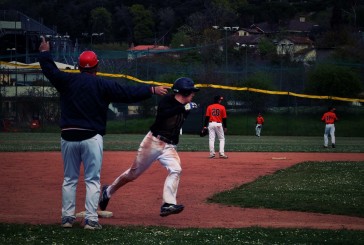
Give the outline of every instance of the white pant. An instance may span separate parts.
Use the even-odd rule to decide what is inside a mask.
[[[89,139],[81,141],[68,141],[61,139],[61,148],[64,165],[64,179],[62,187],[62,217],[66,217],[66,216],[75,218],[76,194],[77,187],[80,171],[81,162],[83,162],[84,168],[84,179],[86,187],[85,210],[86,208],[85,219],[94,221],[98,221],[97,209],[100,192],[100,173],[102,164],[103,150],[103,137],[98,134],[97,135]]]
[[[157,160],[167,169],[168,173],[164,184],[163,193],[163,203],[177,204],[177,193],[180,177],[182,171],[180,159],[176,150],[176,145],[168,144],[153,136],[150,131],[144,138],[139,147],[135,160],[131,167],[124,172],[110,185],[109,190],[110,196],[127,183],[136,179],[146,170],[150,167],[153,162]]]
[[[333,124],[326,124],[325,128],[324,137],[324,146],[327,147],[328,145],[328,135],[330,135],[331,139],[331,143],[334,144],[335,144],[335,125]]]
[[[211,122],[210,122],[208,126],[209,132],[209,145],[210,155],[215,155],[215,146],[214,148],[215,142],[215,141],[216,134],[219,140],[219,154],[224,155],[225,139],[224,134],[224,130],[222,124],[223,123]]]
[[[260,137],[261,134],[262,124],[256,124],[255,131],[256,129],[256,136]]]

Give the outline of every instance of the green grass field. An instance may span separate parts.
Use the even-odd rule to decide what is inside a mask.
[[[226,152],[237,152],[355,152],[357,153],[364,152],[364,138],[360,137],[336,137],[337,148],[333,149],[330,148],[326,149],[323,148],[323,136],[319,137],[295,136],[263,136],[259,138],[254,136],[226,135]],[[0,133],[0,152],[9,151],[60,151],[60,133]],[[119,151],[136,151],[144,135],[140,134],[106,134],[104,138],[104,150]],[[178,145],[178,151],[208,151],[208,136],[202,138],[196,135],[186,134],[180,135],[180,142]]]
[[[0,244],[45,244],[64,245],[94,244],[137,245],[141,244],[156,245],[192,245],[209,244],[213,245],[262,244],[280,244],[284,245],[291,244],[325,244],[329,245],[336,244],[364,244],[363,231],[339,230],[291,229],[274,229],[254,227],[249,228],[229,229],[198,229],[194,228],[184,229],[178,229],[159,227],[126,227],[104,226],[102,230],[94,231],[89,231],[76,227],[67,230],[61,229],[59,225],[20,225],[0,224]]]
[[[102,230],[93,232],[83,230],[81,226],[69,230],[61,229],[59,225],[0,224],[0,244],[364,244],[364,231],[344,230],[290,229],[275,229],[255,227],[234,229],[178,229],[162,227],[126,227],[104,226]],[[251,183],[236,188],[227,192],[217,193],[207,201],[243,207],[261,207],[282,210],[294,210],[364,217],[363,209],[364,205],[364,162],[309,162],[296,165],[268,176],[264,176]],[[364,152],[364,139],[359,137],[337,137],[337,148],[324,149],[322,145],[323,137],[314,137],[292,136],[288,137],[266,136],[259,138],[252,136],[240,136],[226,135],[226,151],[276,152]],[[0,133],[0,152],[9,151],[59,151],[60,135],[56,133]],[[138,146],[144,135],[120,134],[111,134],[104,136],[105,150],[130,151],[136,151]],[[178,151],[208,151],[208,139],[186,134],[181,136],[181,142],[178,147]]]

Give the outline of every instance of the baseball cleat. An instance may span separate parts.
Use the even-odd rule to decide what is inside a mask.
[[[99,202],[99,206],[102,211],[106,210],[106,208],[110,199],[107,194],[107,189],[109,185],[104,185],[102,188],[100,197]]]
[[[96,221],[92,221],[87,219],[86,218],[85,223],[84,229],[93,230],[98,230],[102,229],[102,226]]]
[[[177,214],[183,211],[184,207],[183,205],[166,204],[165,204],[161,207],[160,216],[165,217],[172,214]]]
[[[222,158],[227,159],[228,157],[228,156],[224,154],[220,154],[219,157]]]
[[[72,228],[73,224],[75,220],[75,218],[67,216],[62,218],[62,222],[61,226],[64,228]]]
[[[210,155],[209,158],[212,159],[210,158],[215,158],[215,155]]]
[[[335,144],[332,144],[332,148],[335,148]]]

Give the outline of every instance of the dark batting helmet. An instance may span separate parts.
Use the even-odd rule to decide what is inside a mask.
[[[81,53],[79,57],[79,67],[87,69],[95,67],[98,63],[99,62],[96,54],[92,51],[85,51]]]
[[[194,85],[194,81],[192,79],[184,77],[180,77],[182,78],[178,78],[174,83],[172,87],[173,92],[182,94],[183,96],[187,96],[191,94],[193,92],[198,92],[200,88],[196,88]]]

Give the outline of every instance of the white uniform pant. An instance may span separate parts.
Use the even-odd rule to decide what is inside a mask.
[[[135,160],[131,167],[120,175],[109,187],[109,194],[110,196],[127,183],[136,179],[145,171],[150,167],[153,162],[157,160],[167,169],[168,173],[164,184],[163,193],[163,203],[177,204],[177,194],[180,177],[182,171],[180,158],[176,150],[176,145],[166,143],[155,137],[154,137],[150,131],[144,138],[139,147]]]
[[[256,129],[256,136],[260,137],[261,134],[262,124],[256,124],[255,131]]]
[[[217,134],[217,136],[219,140],[219,153],[222,155],[224,155],[225,140],[224,134],[224,130],[222,124],[223,123],[211,122],[210,122],[208,126],[209,132],[209,145],[210,155],[215,155],[215,138]]]
[[[64,165],[64,178],[62,188],[62,217],[66,217],[66,216],[75,218],[76,197],[76,193],[80,170],[81,162],[83,162],[84,168],[84,179],[86,187],[85,207],[86,211],[85,215],[85,219],[94,221],[98,221],[97,209],[100,192],[100,173],[102,164],[103,152],[103,137],[98,134],[97,135],[89,139],[81,141],[68,141],[61,139],[61,148]]]
[[[327,147],[328,145],[328,135],[330,135],[331,139],[331,143],[334,144],[335,144],[335,125],[333,124],[326,124],[325,128],[324,137],[324,146]]]

